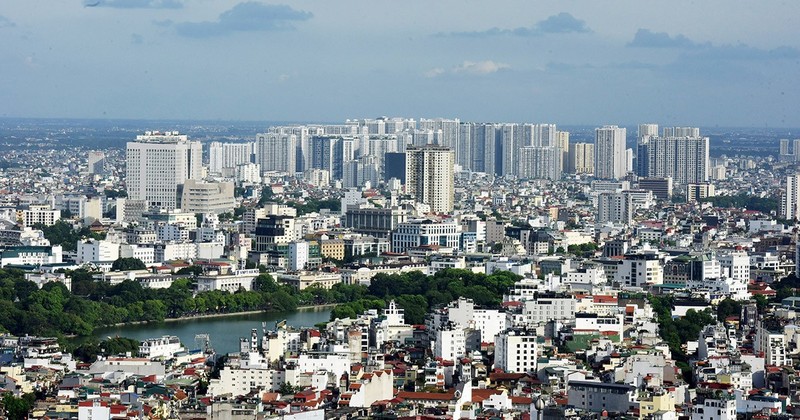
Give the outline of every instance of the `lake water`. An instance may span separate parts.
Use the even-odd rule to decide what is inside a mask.
[[[301,308],[294,312],[269,312],[209,318],[199,318],[157,323],[117,326],[97,329],[93,335],[99,340],[117,336],[141,340],[168,335],[178,336],[185,347],[189,349],[197,348],[194,337],[198,334],[208,334],[211,345],[216,352],[222,354],[239,351],[239,337],[250,337],[251,329],[257,328],[261,336],[262,322],[266,322],[268,331],[274,329],[276,323],[285,320],[290,327],[312,327],[316,324],[329,321],[331,307]]]

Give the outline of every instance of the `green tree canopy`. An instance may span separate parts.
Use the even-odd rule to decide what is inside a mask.
[[[147,268],[145,264],[140,259],[132,257],[127,257],[123,258],[119,258],[112,263],[111,271],[115,271],[143,270]]]

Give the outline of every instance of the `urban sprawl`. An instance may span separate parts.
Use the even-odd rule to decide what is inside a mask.
[[[5,138],[0,153],[0,400],[6,418],[77,419],[596,419],[772,419],[800,417],[800,343],[797,220],[800,216],[800,139],[777,139],[775,148],[765,155],[710,155],[710,141],[699,128],[640,124],[635,134],[613,124],[596,128],[592,138],[576,141],[554,124],[507,124],[383,117],[330,124],[272,126],[245,139],[210,135],[199,140],[178,131],[142,131],[123,139],[127,147],[80,147],[46,138]],[[141,340],[93,334],[98,328],[259,311],[290,313],[307,307],[330,312],[330,320],[309,328],[270,321],[239,332],[234,352],[213,350],[214,337],[199,330],[193,343],[170,334]]]

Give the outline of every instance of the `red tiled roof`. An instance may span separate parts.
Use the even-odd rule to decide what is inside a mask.
[[[455,400],[454,391],[446,393],[418,392],[412,392],[402,391],[397,394],[397,398],[401,398],[404,400],[410,399],[417,400],[448,401]]]

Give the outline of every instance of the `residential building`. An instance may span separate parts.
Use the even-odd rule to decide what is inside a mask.
[[[429,205],[433,213],[451,213],[454,206],[454,153],[452,149],[440,146],[426,145],[428,146],[411,146],[406,149],[406,192],[419,202]]]
[[[202,148],[200,142],[190,141],[186,135],[181,135],[177,132],[147,132],[142,135],[137,136],[136,141],[127,143],[126,156],[126,185],[129,200],[145,202],[147,207],[155,207],[170,210],[178,208],[179,193],[178,187],[190,179],[199,180],[202,176]]]
[[[626,130],[627,129],[613,125],[595,129],[594,176],[600,179],[622,179],[626,173],[626,160],[625,156]]]

